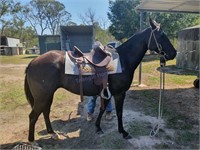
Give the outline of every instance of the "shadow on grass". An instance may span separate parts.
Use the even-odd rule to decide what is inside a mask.
[[[168,66],[164,66],[166,67],[162,68],[163,69],[165,73],[169,74],[182,75],[192,75],[197,76],[198,75],[198,71],[185,69],[178,68],[174,65],[170,65]],[[160,69],[161,71],[161,67],[159,67],[158,66],[157,71],[160,71]]]
[[[158,60],[160,60],[160,58],[158,54],[145,54],[144,58],[143,58],[142,62],[148,62]]]
[[[94,142],[96,136],[97,136],[95,132],[95,127],[94,122],[87,122],[86,118],[84,117],[78,117],[69,119],[67,115],[66,116],[66,121],[64,117],[63,120],[59,119],[55,119],[55,120],[51,122],[53,128],[55,132],[59,134],[61,137],[65,137],[62,139],[58,139],[56,140],[51,137],[52,136],[47,134],[46,127],[43,129],[39,131],[36,130],[35,135],[39,136],[35,137],[36,141],[42,149],[91,149],[96,146]],[[13,149],[13,147],[17,146],[17,145],[22,143],[19,139],[18,141],[5,143],[0,145],[0,149]],[[78,110],[83,111],[83,103],[79,103],[78,108]],[[36,125],[37,127],[37,122]],[[27,143],[26,141],[25,144]]]
[[[165,73],[180,75],[193,75],[197,76],[198,75],[198,71],[196,70],[191,70],[187,69],[177,68],[176,65],[168,65],[167,67],[166,65],[164,69]],[[146,54],[142,61],[143,62],[147,62],[154,61],[158,60],[156,61],[160,60],[160,59],[159,55],[155,54],[151,55],[153,54]],[[160,71],[160,67],[159,68],[158,66],[157,71]]]
[[[40,55],[34,55],[32,56],[28,56],[21,58],[24,59],[33,59],[39,56]]]

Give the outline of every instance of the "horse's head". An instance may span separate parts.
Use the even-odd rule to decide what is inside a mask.
[[[156,23],[154,20],[150,19],[151,30],[150,35],[148,41],[148,48],[149,50],[153,50],[160,54],[164,56],[166,60],[170,60],[175,58],[176,54],[176,50],[175,49],[166,35],[163,31],[160,26],[160,24]]]

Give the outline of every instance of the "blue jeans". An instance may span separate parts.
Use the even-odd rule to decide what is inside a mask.
[[[94,113],[94,108],[95,110],[97,96],[91,96],[88,98],[87,109],[88,113],[92,113],[90,114]],[[106,112],[111,112],[112,110],[112,105],[110,100],[106,108]]]

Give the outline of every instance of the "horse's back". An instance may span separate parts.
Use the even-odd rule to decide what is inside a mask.
[[[40,56],[31,61],[26,70],[26,72],[27,80],[33,94],[38,95],[38,92],[51,93],[53,93],[60,85],[60,75],[64,67],[64,63],[65,53],[61,51],[53,50],[54,51],[50,51]]]
[[[31,63],[31,65],[38,64],[43,65],[41,64],[54,63],[58,63],[60,61],[64,62],[62,61],[64,61],[64,57],[65,53],[62,51],[56,50],[52,50],[50,51],[45,53],[35,58]]]

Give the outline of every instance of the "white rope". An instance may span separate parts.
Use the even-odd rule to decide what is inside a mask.
[[[162,113],[163,113],[162,103],[164,94],[164,92],[165,86],[164,88],[165,80],[165,75],[164,70],[165,64],[161,64],[160,69],[160,92],[159,97],[158,112],[158,122],[153,128],[150,133],[150,137],[153,137],[158,134],[159,131],[161,126]]]
[[[154,35],[154,39],[156,43],[157,47],[158,46],[156,38],[155,37],[154,31],[158,30],[157,29],[156,27],[154,30],[151,28],[151,32],[148,42],[148,49],[151,50],[149,49],[152,37],[152,35]],[[160,47],[158,47],[158,48],[159,48]]]

